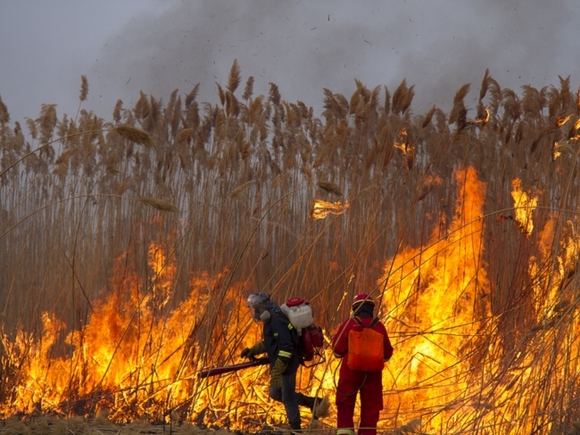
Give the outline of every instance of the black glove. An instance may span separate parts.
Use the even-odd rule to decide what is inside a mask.
[[[264,345],[263,342],[261,342],[257,344],[250,348],[245,348],[241,353],[241,357],[243,358],[247,358],[251,360],[254,360],[255,355],[263,354],[266,350]]]
[[[246,358],[253,359],[254,357],[254,356],[250,348],[246,348],[241,352],[241,356],[242,358]]]
[[[287,364],[278,358],[275,363],[271,371],[271,375],[270,388],[273,389],[282,388],[282,373],[286,370]]]

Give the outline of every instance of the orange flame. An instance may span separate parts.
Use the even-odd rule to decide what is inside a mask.
[[[515,209],[515,219],[521,231],[525,236],[529,237],[533,230],[533,221],[532,214],[537,206],[538,197],[530,197],[521,187],[521,179],[513,179],[512,184],[513,190],[511,194],[514,201]]]
[[[340,201],[333,203],[315,199],[310,213],[311,218],[319,220],[324,219],[330,214],[336,215],[340,215],[344,213],[348,210],[350,206],[347,201],[344,205]]]
[[[460,187],[455,217],[445,237],[433,235],[427,247],[418,249],[404,248],[385,268],[379,286],[384,289],[382,296],[389,311],[388,331],[397,331],[400,336],[395,345],[395,353],[388,365],[388,371],[384,377],[384,385],[390,391],[387,408],[419,419],[426,409],[440,409],[429,427],[441,428],[447,416],[444,411],[444,404],[455,408],[464,401],[476,374],[471,370],[470,361],[477,356],[477,344],[486,339],[481,333],[482,322],[489,314],[488,302],[484,292],[489,286],[482,258],[482,225],[484,184],[477,179],[474,169],[470,168],[456,173],[456,180]]]

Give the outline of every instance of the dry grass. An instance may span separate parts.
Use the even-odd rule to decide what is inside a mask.
[[[394,292],[381,279],[391,265],[413,248],[420,251],[398,271],[402,283],[410,265],[421,270],[400,304],[418,300],[438,278],[425,269],[432,240],[446,240],[462,197],[457,188],[456,169],[471,167],[484,184],[481,217],[482,253],[476,270],[484,270],[489,283],[484,287],[479,276],[455,276],[452,269],[443,273],[482,292],[470,303],[489,302],[490,318],[480,319],[487,355],[466,347],[458,352],[471,369],[461,375],[479,386],[480,397],[441,398],[442,407],[431,406],[413,411],[389,392],[382,425],[405,434],[449,412],[447,433],[523,433],[530,424],[566,433],[580,417],[577,354],[578,306],[577,289],[579,184],[575,175],[579,147],[580,99],[567,78],[540,90],[524,86],[522,95],[502,87],[485,71],[475,109],[463,102],[472,85],[464,84],[452,98],[453,108],[449,114],[434,106],[425,114],[412,113],[413,88],[403,80],[393,94],[385,87],[368,88],[358,81],[351,97],[324,90],[324,112],[319,119],[303,103],[284,100],[273,82],[267,96],[253,96],[254,78],[248,78],[240,100],[241,71],[234,61],[225,86],[218,85],[217,103],[197,102],[198,84],[183,99],[174,91],[166,103],[142,92],[133,109],[116,103],[111,122],[82,109],[78,118],[58,117],[54,105],[42,105],[39,118],[28,118],[25,131],[9,125],[8,109],[0,102],[0,249],[1,267],[0,320],[2,327],[0,403],[8,404],[18,388],[17,374],[25,367],[26,357],[11,347],[19,330],[29,332],[31,344],[43,333],[43,312],[63,321],[65,329],[47,352],[53,362],[71,352],[65,332],[84,330],[105,300],[132,304],[132,315],[122,312],[117,329],[138,332],[142,355],[152,352],[155,327],[167,327],[170,314],[186,309],[180,334],[187,336],[175,380],[190,379],[198,366],[234,362],[246,335],[233,334],[222,325],[233,325],[243,333],[251,329],[234,307],[247,291],[268,290],[279,302],[300,293],[312,301],[318,321],[329,333],[348,312],[348,297],[361,290]],[[189,396],[210,401],[202,413],[192,399],[179,409],[173,398],[142,383],[148,369],[160,369],[161,361],[153,358],[135,372],[134,402],[123,405],[137,421],[152,402],[165,411],[177,407],[188,422],[199,420],[224,426],[243,413],[232,403],[224,404],[225,386],[219,383],[204,386],[191,382]],[[453,335],[448,331],[416,329],[422,315],[409,310],[403,318],[389,319],[396,347],[404,348],[409,339]],[[533,231],[524,236],[517,225],[511,192],[515,178],[524,191],[537,196]],[[314,221],[308,217],[314,200],[337,194],[349,208],[345,213]],[[423,379],[413,388],[398,390],[406,367],[393,367],[398,376],[391,387],[402,395],[456,381],[440,372],[443,380]],[[267,422],[271,405],[250,388],[235,391],[255,406],[257,419]],[[166,264],[153,272],[146,264],[152,244],[164,246]],[[535,375],[528,384],[518,383],[517,371],[525,366]],[[37,404],[47,412],[63,408],[45,399]],[[444,250],[431,254],[439,265],[448,262]],[[77,420],[67,423],[71,432],[87,430]],[[80,101],[87,99],[88,83],[82,78]],[[106,392],[124,398],[125,389]],[[493,416],[491,427],[477,426]],[[320,384],[320,380],[305,379],[304,385]],[[399,307],[381,307],[386,315]],[[88,368],[90,357],[77,363]],[[505,407],[497,407],[499,391]],[[146,324],[145,313],[155,320]],[[71,386],[81,381],[71,376]]]

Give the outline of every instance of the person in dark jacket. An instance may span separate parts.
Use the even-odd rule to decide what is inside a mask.
[[[332,341],[333,352],[336,357],[342,358],[336,395],[337,417],[337,435],[354,435],[354,412],[357,395],[360,394],[360,422],[358,435],[376,435],[376,428],[380,413],[383,408],[382,383],[382,371],[360,371],[351,369],[347,363],[349,346],[348,341],[350,330],[361,330],[363,326],[368,328],[374,320],[373,329],[383,335],[383,362],[389,361],[393,353],[393,349],[386,328],[380,321],[376,320],[373,313],[375,304],[372,298],[366,293],[360,293],[354,297],[352,306],[353,316],[340,324]]]
[[[253,293],[247,299],[247,305],[252,315],[253,319],[263,323],[263,340],[250,348],[246,348],[241,352],[241,356],[252,359],[257,355],[267,353],[270,363],[270,371],[271,377],[270,382],[269,397],[284,404],[289,424],[293,430],[301,430],[301,418],[299,406],[308,407],[313,413],[315,419],[322,415],[317,415],[318,405],[321,400],[296,392],[296,376],[300,361],[298,346],[297,334],[287,316],[283,313],[278,305],[265,293]]]

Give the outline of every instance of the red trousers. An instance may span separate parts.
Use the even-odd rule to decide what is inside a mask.
[[[336,397],[338,434],[354,433],[354,412],[357,396],[359,393],[361,406],[360,414],[359,435],[376,435],[376,428],[380,412],[383,408],[382,387],[382,372],[361,372],[349,370],[344,360],[341,366]]]

